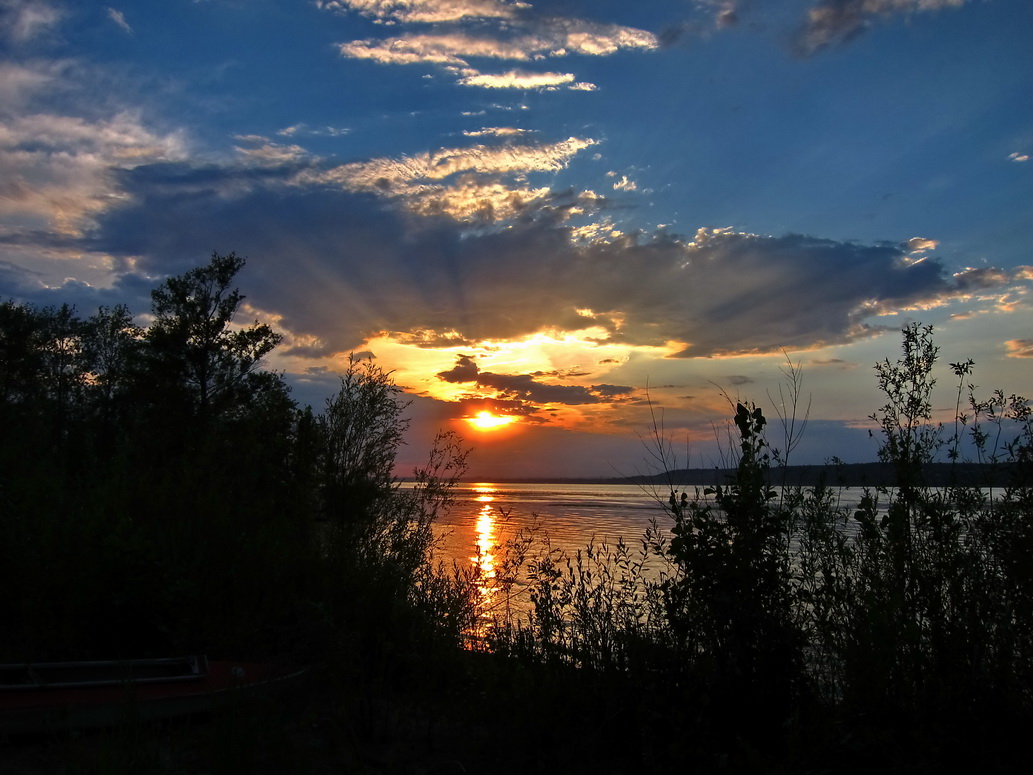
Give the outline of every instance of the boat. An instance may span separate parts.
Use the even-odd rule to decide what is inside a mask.
[[[301,675],[301,671],[289,671],[268,663],[221,661],[209,661],[204,654],[174,658],[8,664],[0,665],[0,733],[11,734],[110,727],[129,722],[160,720],[211,711],[243,695],[265,690]]]

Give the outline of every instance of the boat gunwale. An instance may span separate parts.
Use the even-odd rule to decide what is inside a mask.
[[[206,655],[192,655],[185,657],[174,657],[139,659],[52,662],[32,662],[0,664],[0,677],[7,673],[24,675],[28,680],[15,683],[0,683],[0,691],[11,692],[99,688],[103,687],[159,684],[200,681],[207,677],[210,669]],[[118,676],[83,680],[67,680],[47,681],[44,676],[48,671],[66,671],[118,670],[126,672]],[[170,667],[181,664],[190,671],[178,674],[133,676],[134,669]]]

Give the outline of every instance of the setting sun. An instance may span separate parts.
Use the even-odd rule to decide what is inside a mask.
[[[514,422],[516,418],[509,416],[501,416],[495,415],[487,411],[482,411],[472,418],[467,418],[467,422],[477,429],[483,431],[489,431],[498,429],[507,426]]]

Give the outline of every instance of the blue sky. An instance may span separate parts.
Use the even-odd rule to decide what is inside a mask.
[[[219,252],[244,255],[245,322],[264,320],[286,336],[267,366],[286,372],[297,399],[323,405],[350,353],[370,353],[407,388],[413,427],[402,465],[419,462],[437,428],[458,430],[473,448],[471,476],[614,475],[649,468],[640,436],[650,434],[650,403],[685,463],[707,466],[718,460],[728,397],[756,400],[769,414],[788,359],[801,366],[812,419],[794,462],[874,459],[866,418],[882,404],[872,364],[898,355],[901,324],[932,323],[942,352],[937,410],[945,419],[954,401],[948,362],[974,358],[978,385],[1031,394],[1033,175],[1033,4],[1025,0],[552,0],[169,0],[163,3],[0,0],[0,297],[44,305],[72,302],[84,316],[103,304],[127,303],[146,324],[150,288]],[[515,421],[484,431],[465,421],[483,411]]]

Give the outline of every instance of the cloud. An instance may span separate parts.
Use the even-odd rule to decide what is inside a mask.
[[[867,30],[875,20],[893,15],[933,11],[951,7],[961,7],[968,0],[820,0],[808,13],[807,20],[797,31],[794,46],[796,53],[803,56],[810,56],[834,44],[848,42]]]
[[[635,388],[628,386],[601,384],[599,385],[593,385],[591,388],[593,392],[603,397],[612,398],[624,397],[629,396],[635,392]]]
[[[872,319],[911,308],[942,305],[980,293],[990,298],[1029,280],[1020,273],[987,268],[950,274],[935,256],[920,263],[908,262],[906,246],[898,242],[862,245],[801,235],[765,236],[702,228],[692,240],[668,234],[626,236],[608,243],[574,244],[571,228],[558,219],[519,216],[498,229],[474,232],[447,216],[418,216],[375,194],[317,182],[300,186],[295,167],[220,167],[165,163],[120,170],[115,177],[121,200],[96,215],[97,226],[77,241],[79,250],[133,262],[134,272],[152,276],[179,272],[215,251],[235,250],[249,259],[247,290],[256,307],[278,316],[284,328],[313,355],[346,352],[375,337],[390,337],[428,348],[520,340],[546,332],[578,332],[580,340],[630,348],[654,347],[677,357],[705,357],[802,350],[863,339],[883,330]],[[491,378],[491,386],[512,396],[539,396],[537,384]]]
[[[982,267],[978,268],[967,268],[953,275],[954,284],[958,292],[962,294],[972,292],[999,288],[1007,284],[1011,277],[1011,273],[994,267]]]
[[[78,233],[96,215],[117,202],[118,193],[112,182],[112,171],[164,159],[182,158],[185,149],[179,134],[158,134],[145,127],[138,116],[128,112],[92,120],[73,115],[33,114],[6,115],[0,110],[4,122],[0,130],[0,194],[6,202],[0,228],[51,228],[61,233]]]
[[[150,278],[136,272],[128,272],[115,278],[114,282],[104,286],[94,286],[87,282],[68,277],[56,284],[48,283],[44,272],[23,267],[13,261],[0,260],[0,299],[12,298],[42,307],[66,304],[76,308],[85,318],[102,306],[110,307],[126,303],[134,313],[145,313],[150,307],[150,291],[155,286]],[[38,259],[42,252],[37,245],[33,257]],[[6,240],[0,238],[0,245],[7,247]],[[81,265],[74,268],[81,271]]]
[[[436,23],[462,21],[468,19],[511,19],[520,10],[531,7],[526,3],[501,0],[317,0],[316,5],[320,8],[341,13],[352,11],[383,22],[420,23]]]
[[[109,7],[107,9],[107,13],[110,19],[125,32],[132,34],[133,31],[131,27],[127,22],[123,13],[113,8]]]
[[[553,89],[568,85],[573,85],[575,78],[574,74],[548,72],[538,73],[519,70],[510,70],[504,73],[496,74],[486,74],[474,72],[459,79],[458,83],[462,85],[496,89]]]
[[[502,400],[523,408],[523,413],[528,414],[547,404],[559,404],[571,406],[607,403],[625,398],[636,392],[633,387],[606,384],[587,386],[550,384],[539,381],[541,374],[504,374],[481,371],[471,356],[460,355],[452,369],[436,374],[439,379],[452,383],[473,383],[477,388],[495,390],[494,400]]]
[[[139,110],[124,108],[108,74],[76,60],[34,60],[0,63],[0,202],[0,234],[49,229],[58,235],[78,234],[90,225],[93,217],[118,201],[119,193],[113,182],[115,171],[161,160],[183,159],[187,153],[184,138],[179,131],[164,132],[148,125]],[[0,19],[14,27],[16,35],[24,37],[44,23],[56,23],[59,15],[44,3],[0,1]]]
[[[499,75],[486,74],[471,65],[471,59],[497,59],[521,62],[572,55],[608,56],[623,50],[649,50],[658,48],[659,40],[655,35],[640,29],[579,19],[522,17],[517,19],[510,16],[515,9],[531,6],[457,2],[434,6],[443,16],[438,21],[457,22],[493,9],[506,11],[504,15],[488,15],[495,19],[504,18],[506,23],[481,25],[475,28],[453,23],[436,25],[431,31],[411,33],[385,38],[368,38],[338,44],[338,52],[345,58],[364,59],[383,64],[413,64],[422,63],[438,65],[451,72],[461,85],[489,88],[558,88],[565,85],[571,90],[590,91],[597,89],[594,84],[577,81],[572,73],[531,73],[514,69]],[[375,10],[379,18],[393,18],[402,21],[414,21],[410,14],[399,14],[402,3],[362,3],[368,12]],[[406,11],[431,8],[428,3],[403,4]]]
[[[12,115],[16,108],[21,109],[33,96],[47,87],[60,77],[64,68],[60,63],[44,64],[36,63],[29,65],[8,62],[0,64],[0,115]]]
[[[529,209],[546,205],[555,198],[548,187],[533,188],[523,182],[528,174],[555,172],[565,168],[571,158],[582,150],[596,144],[594,139],[572,137],[555,143],[529,144],[476,145],[463,148],[445,148],[430,152],[394,158],[380,158],[327,168],[310,167],[297,173],[296,184],[304,186],[316,184],[337,186],[352,191],[361,191],[400,200],[412,211],[427,215],[445,214],[458,220],[497,221],[518,216]]]
[[[555,20],[553,24],[530,33],[508,37],[476,35],[463,31],[414,34],[385,39],[366,39],[339,44],[338,49],[343,57],[369,59],[384,64],[409,64],[423,62],[467,67],[470,57],[527,61],[541,57],[554,57],[575,54],[600,56],[611,55],[622,49],[652,49],[658,47],[655,36],[645,31],[614,25],[606,25],[574,20]]]
[[[47,32],[61,20],[62,14],[54,4],[40,0],[0,0],[0,34],[11,42],[19,44],[30,41]]]
[[[464,33],[457,32],[446,34],[431,34],[413,35],[382,40],[366,39],[339,44],[338,49],[341,55],[347,58],[368,59],[381,64],[400,64],[431,63],[468,67],[467,59],[472,57],[525,60],[530,59],[530,55],[519,42],[505,42],[486,37],[477,37]]]
[[[338,182],[348,188],[360,190],[384,190],[396,185],[428,180],[441,180],[464,172],[497,173],[557,171],[564,168],[570,159],[580,151],[597,143],[594,139],[571,137],[563,141],[534,145],[507,144],[495,146],[479,145],[463,148],[445,148],[430,152],[395,158],[382,158],[342,165],[316,176],[323,182]]]
[[[480,370],[473,358],[467,355],[460,355],[457,359],[456,365],[450,370],[438,373],[437,377],[447,382],[458,383],[475,382],[480,372]]]
[[[1033,339],[1016,339],[1005,342],[1008,352],[1008,357],[1023,358],[1033,358]]]
[[[626,176],[622,175],[620,180],[613,184],[613,188],[616,190],[620,190],[633,191],[637,190],[637,184]],[[615,176],[615,173],[610,173],[611,176]]]
[[[505,137],[518,136],[530,133],[531,130],[521,128],[509,127],[486,127],[479,130],[468,130],[463,132],[464,136],[473,137],[491,136],[500,137]]]
[[[730,375],[725,379],[730,385],[738,387],[741,386],[754,383],[754,379],[748,376],[740,375]]]
[[[715,18],[715,24],[720,28],[725,28],[737,25],[739,21],[739,16],[736,3],[729,0],[725,0],[717,12]]]
[[[306,158],[309,154],[300,145],[285,145],[273,142],[267,138],[257,135],[239,135],[233,138],[244,144],[233,148],[244,158],[255,161],[261,164],[289,162]]]
[[[828,359],[815,359],[810,361],[809,365],[821,367],[829,367],[841,370],[848,370],[856,368],[859,364],[850,362],[840,358],[830,358]]]
[[[612,390],[602,394],[598,393],[591,387],[575,385],[561,385],[541,383],[531,375],[523,374],[502,374],[483,372],[478,377],[477,383],[479,387],[495,389],[503,399],[517,400],[538,406],[546,404],[560,404],[570,406],[604,403],[612,400],[614,394]],[[626,388],[623,392],[631,392],[633,388]]]
[[[534,53],[543,53],[553,56],[572,54],[599,56],[608,56],[625,49],[653,50],[659,46],[656,36],[644,30],[611,24],[603,24],[577,19],[549,19],[549,25],[534,38],[536,47]]]
[[[906,247],[909,252],[916,253],[921,253],[931,250],[935,250],[938,246],[938,241],[919,237],[910,238],[906,243]]]
[[[349,134],[351,130],[346,127],[334,127],[328,126],[320,128],[313,128],[303,123],[299,123],[277,131],[278,135],[287,137],[299,135],[314,136],[341,137]]]

